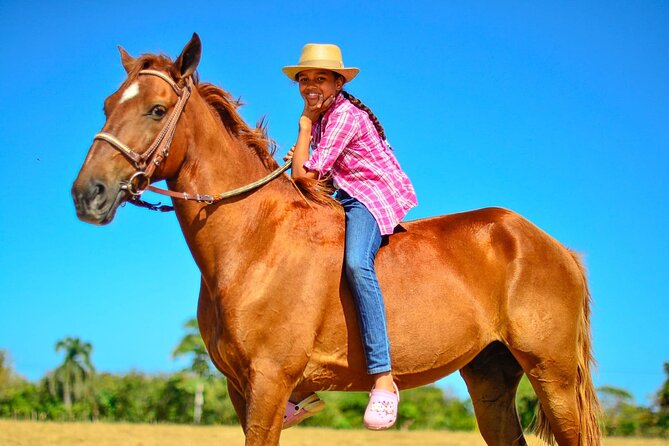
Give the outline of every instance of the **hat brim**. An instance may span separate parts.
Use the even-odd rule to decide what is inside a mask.
[[[311,69],[321,69],[335,72],[343,76],[347,83],[352,80],[356,77],[360,70],[354,67],[344,68],[332,68],[320,66],[299,65],[297,66],[287,66],[282,68],[282,70],[291,80],[295,81],[296,77],[299,72]]]

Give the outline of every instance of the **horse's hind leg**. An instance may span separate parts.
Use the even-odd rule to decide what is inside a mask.
[[[240,422],[240,424],[244,432],[246,432],[246,401],[240,391],[233,385],[231,380],[228,379],[227,385],[229,397],[232,403]]]
[[[515,404],[515,396],[517,387],[523,373],[521,367],[505,346],[498,341],[489,345],[466,366],[460,372],[466,383],[472,400],[477,420],[481,434],[488,445],[493,446],[500,445],[512,445],[519,446],[526,445]]]
[[[583,444],[580,437],[578,402],[576,388],[576,368],[572,361],[542,361],[537,358],[526,359],[527,353],[517,354],[525,369],[529,380],[532,385],[539,400],[541,413],[538,414],[538,435],[548,442],[551,434],[559,446],[579,446]]]

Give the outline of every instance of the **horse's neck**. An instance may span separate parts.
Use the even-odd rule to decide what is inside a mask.
[[[299,196],[284,178],[279,178],[257,190],[239,197],[230,198],[210,206],[183,200],[174,200],[175,210],[188,245],[203,275],[216,274],[227,263],[228,269],[235,269],[232,263],[242,262],[246,251],[240,247],[251,238],[263,238],[263,231],[271,231],[271,221],[282,216],[276,214],[284,213],[288,202]],[[216,195],[250,183],[266,175],[269,171],[255,151],[225,129],[200,97],[191,107],[187,118],[190,129],[187,153],[176,177],[168,182],[170,189],[192,193]]]
[[[188,120],[189,133],[187,153],[176,177],[168,183],[171,188],[191,193],[202,193],[215,195],[238,187],[251,182],[260,177],[267,174],[268,170],[254,151],[227,130],[213,113],[202,98],[194,94],[184,117]]]

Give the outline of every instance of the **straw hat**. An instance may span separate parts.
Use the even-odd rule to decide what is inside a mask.
[[[350,81],[359,73],[360,69],[353,67],[345,68],[343,63],[341,51],[338,46],[331,44],[306,44],[303,48],[300,58],[297,65],[284,67],[282,70],[291,80],[296,80],[296,77],[299,72],[310,69],[326,69],[340,74],[345,78],[346,82]]]

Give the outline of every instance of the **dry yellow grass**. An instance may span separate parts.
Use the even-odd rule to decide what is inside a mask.
[[[245,444],[240,427],[205,426],[157,425],[117,423],[68,423],[34,422],[0,420],[0,446],[77,446],[82,445],[107,446],[228,446]],[[486,446],[478,433],[461,433],[426,431],[414,432],[401,432],[393,431],[379,432],[323,429],[313,428],[293,428],[283,433],[281,442],[282,446],[428,446]],[[603,446],[669,446],[669,441],[658,439],[606,439]],[[544,444],[535,438],[529,438],[530,445],[537,446]]]

